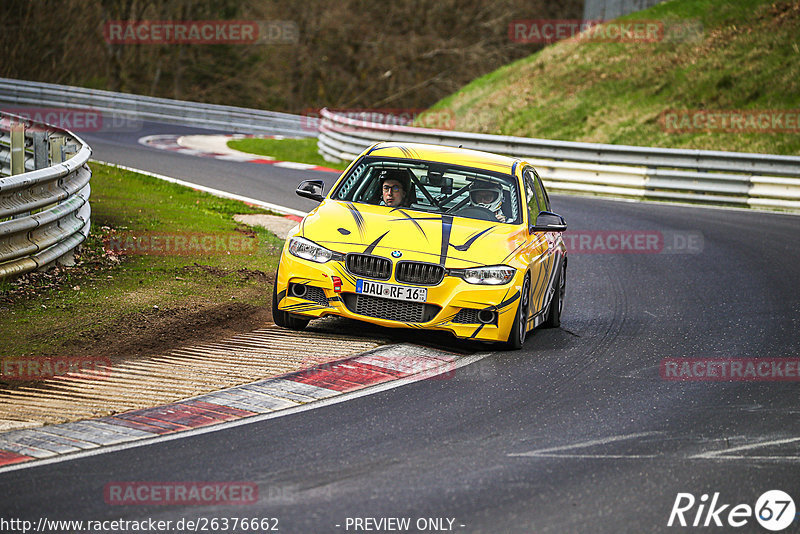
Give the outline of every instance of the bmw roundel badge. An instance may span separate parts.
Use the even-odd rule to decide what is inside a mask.
[[[391,254],[393,258],[399,258],[402,256],[402,252],[396,250],[391,253]]]

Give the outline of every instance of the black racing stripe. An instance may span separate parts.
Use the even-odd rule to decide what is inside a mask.
[[[544,296],[546,297],[550,289],[555,287],[556,281],[555,271],[557,262],[554,258],[550,263],[550,267],[546,279],[547,281],[544,290]],[[555,296],[555,291],[552,295]],[[552,303],[552,297],[551,300]]]
[[[335,268],[341,277],[345,279],[353,285],[356,285],[356,278],[344,270],[342,269],[341,265],[336,265]]]
[[[538,295],[540,282],[546,287],[547,283],[548,278],[542,276],[542,269],[537,267],[537,278],[536,283],[533,287],[532,295]],[[547,289],[543,286],[542,290]],[[538,304],[538,298],[537,301]],[[543,303],[543,298],[542,301]],[[537,310],[538,312],[538,307]]]
[[[500,304],[489,306],[486,310],[502,312],[506,308],[513,304],[516,300],[520,298],[520,292],[518,291],[511,297],[506,299],[504,295],[504,299]]]
[[[353,203],[348,201],[345,204],[350,212],[354,219],[362,239],[365,237],[365,222],[363,216],[356,207]]]
[[[297,304],[286,307],[283,311],[291,312],[293,313],[314,311],[323,309],[327,308],[319,305],[302,303]]]
[[[503,297],[503,301],[501,301],[501,304],[494,304],[487,307],[482,310],[484,311],[498,311],[499,314],[499,308],[505,300],[507,297],[510,290],[510,288],[507,288]]]
[[[370,155],[373,151],[380,150],[384,150],[392,148],[397,148],[402,151],[404,151],[404,148],[400,145],[396,145],[386,144],[386,145],[378,147],[378,146],[373,147],[366,155]]]
[[[442,325],[446,324],[450,322],[454,319],[457,314],[458,313],[456,313],[451,314],[451,315],[436,323],[434,324],[437,325]]]
[[[449,247],[449,242],[452,226],[453,216],[449,215],[442,215],[442,237],[440,253],[440,258],[439,262],[444,267]]]
[[[522,248],[528,245],[528,241],[523,241],[520,245],[516,247],[513,251],[506,256],[501,263],[505,264],[510,258]]]
[[[470,338],[475,338],[485,325],[484,324],[480,324],[477,328],[469,337]]]
[[[484,234],[494,229],[496,225],[474,234],[462,245],[455,245],[449,244],[456,250],[462,252],[468,250],[473,243]]]
[[[394,208],[391,212],[398,211],[406,218],[404,219],[395,219],[391,222],[409,220],[414,223],[415,226],[418,230],[424,236],[426,240],[428,240],[427,235],[417,221],[406,212],[399,208]]]
[[[396,145],[386,145],[379,148],[382,150],[393,148],[400,150],[407,159],[411,159],[411,157],[408,150],[405,146],[398,144],[394,144]]]
[[[390,231],[386,231],[385,233],[380,236],[374,241],[364,250],[364,254],[372,254],[374,250],[378,244],[389,232]]]

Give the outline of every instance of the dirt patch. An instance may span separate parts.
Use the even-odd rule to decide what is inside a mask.
[[[74,354],[109,357],[112,361],[121,361],[163,353],[182,345],[209,341],[256,329],[272,322],[271,310],[266,307],[231,301],[227,303],[196,301],[187,305],[162,309],[156,308],[143,312],[127,314],[99,332],[87,333],[80,341],[66,345]],[[257,280],[263,284],[263,289],[248,289],[240,298],[252,297],[256,292],[270,291],[273,283],[273,275],[248,269],[228,270],[212,266],[196,264],[183,269],[186,273],[201,272],[220,277],[235,276],[245,280]]]
[[[195,263],[178,271],[178,280],[183,276],[188,280],[199,275],[214,278],[225,278],[258,283],[243,286],[225,293],[226,300],[221,302],[217,295],[195,296],[178,305],[153,306],[137,312],[127,313],[112,321],[87,327],[76,337],[65,341],[62,329],[42,329],[37,335],[39,339],[47,342],[53,347],[52,351],[43,351],[39,356],[106,358],[116,363],[164,354],[178,347],[217,340],[264,327],[272,323],[270,306],[254,305],[254,301],[264,301],[264,295],[272,291],[274,275],[251,269],[227,269]],[[5,292],[2,298],[9,302],[35,298],[36,293],[45,289],[69,288],[71,277],[86,273],[90,266],[82,263],[75,267],[60,267],[44,272],[29,273],[27,280]],[[0,380],[2,389],[12,389],[25,384],[20,382],[4,383]],[[128,300],[137,298],[134,293],[119,295]],[[113,272],[107,265],[105,270]]]
[[[256,306],[249,304],[232,302],[228,303],[197,303],[175,308],[149,310],[145,312],[128,314],[97,330],[86,331],[77,339],[66,341],[59,353],[47,356],[79,356],[85,358],[107,358],[113,364],[165,354],[178,347],[215,341],[267,326],[272,323],[271,311],[268,307]],[[25,382],[5,383],[0,379],[0,389],[15,389],[20,386],[32,384]]]
[[[261,214],[238,214],[233,216],[235,221],[251,226],[259,226],[264,228],[271,232],[278,237],[282,239],[286,239],[288,232],[299,223],[286,217]]]
[[[128,314],[100,332],[87,333],[78,341],[69,342],[66,346],[66,352],[83,356],[109,357],[111,363],[165,353],[179,346],[215,340],[262,327],[272,322],[271,312],[268,308],[239,303],[209,305],[201,303],[179,308],[157,309],[144,313]]]

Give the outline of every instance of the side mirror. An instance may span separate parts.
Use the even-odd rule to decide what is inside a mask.
[[[535,225],[530,226],[530,232],[561,232],[566,231],[567,225],[563,217],[554,213],[546,211],[541,211],[538,215]]]
[[[324,182],[321,180],[305,180],[299,184],[296,190],[296,194],[302,197],[308,198],[319,202],[324,199],[323,193],[324,187]]]

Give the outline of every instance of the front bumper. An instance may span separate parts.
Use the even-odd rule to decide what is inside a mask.
[[[343,262],[332,260],[322,264],[294,257],[284,248],[276,282],[279,309],[306,318],[318,318],[330,315],[340,316],[393,328],[418,328],[449,331],[456,337],[495,342],[506,341],[514,322],[524,273],[519,271],[511,282],[498,286],[486,286],[470,284],[455,276],[445,276],[442,282],[434,286],[421,286],[396,281],[393,276],[383,283],[427,288],[427,299],[425,304],[375,297],[365,297],[356,293],[356,282],[359,278],[369,280],[349,273]],[[486,324],[480,322],[477,317],[479,310],[495,311],[493,322]],[[294,284],[305,285],[298,290],[305,293],[295,297],[289,289]],[[334,276],[341,280],[341,288],[334,290]]]

